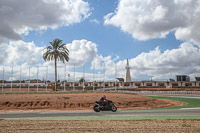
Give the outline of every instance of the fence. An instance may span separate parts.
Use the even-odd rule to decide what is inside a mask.
[[[140,95],[200,95],[200,91],[117,91],[119,92],[132,93]]]
[[[95,91],[96,89],[103,88],[102,86],[87,86],[87,87],[82,85],[78,86],[75,86],[74,82],[70,82],[71,86],[65,86],[61,84],[57,86],[57,87],[56,91],[54,86],[52,86],[52,83],[45,84],[47,83],[45,82],[41,83],[0,83],[0,93],[15,92],[49,92],[58,91],[62,92],[67,91]]]
[[[30,82],[33,80],[35,80],[37,84],[38,83],[41,81],[45,82],[50,81],[54,81],[55,79],[54,71],[54,67],[50,66],[15,66],[17,67],[11,66],[2,66],[0,69],[0,83],[8,83],[8,82],[12,83],[16,82],[20,83],[25,82]],[[101,70],[97,69],[96,71],[94,66],[93,70],[88,69],[86,73],[85,71],[85,64],[81,66],[76,66],[74,63],[73,67],[65,64],[61,66],[57,66],[57,80],[59,81],[78,82],[79,82],[79,80],[83,78],[84,79],[83,82],[88,81],[86,82],[103,81],[116,81],[116,75],[114,76],[113,77],[114,73],[112,74],[107,75],[106,72],[106,68],[104,68]]]

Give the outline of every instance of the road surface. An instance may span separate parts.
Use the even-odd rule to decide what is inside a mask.
[[[111,112],[111,111],[93,112],[94,111],[80,112],[40,112],[22,113],[0,113],[0,119],[4,119],[21,118],[26,118],[49,117],[80,117],[99,116],[200,116],[200,108],[186,108],[182,109],[178,109],[160,110],[141,110],[123,111]]]

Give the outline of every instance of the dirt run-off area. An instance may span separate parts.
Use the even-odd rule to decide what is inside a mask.
[[[106,95],[107,99],[113,101],[118,108],[122,110],[127,109],[142,109],[161,108],[166,107],[181,106],[187,104],[185,103],[176,101],[160,99],[156,99],[144,96],[133,94],[111,93],[71,93],[69,94],[1,94],[0,97],[0,112],[27,112],[54,111],[74,111],[72,110],[79,111],[92,110],[94,101],[98,101],[102,95]]]
[[[61,133],[67,132],[74,133],[105,132],[114,133],[118,132],[123,133],[159,133],[199,133],[200,131],[200,120],[172,120],[169,119],[165,120],[93,120],[89,121],[85,120],[69,120],[65,121],[61,120],[55,120],[51,121],[45,120],[0,120],[0,132],[3,133],[11,132],[18,133],[22,133],[20,132],[27,133],[56,133],[63,132]]]

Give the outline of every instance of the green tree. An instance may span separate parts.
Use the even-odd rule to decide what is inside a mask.
[[[0,80],[0,83],[6,83],[6,80]]]
[[[86,79],[82,78],[78,81],[81,82],[85,82],[85,80]]]
[[[50,44],[50,46],[46,47],[45,50],[46,50],[43,55],[43,59],[46,61],[49,61],[54,60],[55,62],[55,92],[57,89],[57,61],[62,61],[64,63],[69,61],[69,51],[66,46],[67,45],[61,42],[63,41],[59,39],[55,39],[55,40],[52,41],[54,42],[49,42]]]
[[[62,82],[69,82],[67,80],[63,80]]]

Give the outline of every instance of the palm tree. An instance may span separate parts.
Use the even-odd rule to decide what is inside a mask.
[[[66,44],[62,43],[62,40],[58,39],[54,39],[56,40],[53,40],[53,42],[49,42],[49,43],[52,44],[44,49],[46,50],[43,55],[43,59],[46,61],[50,61],[54,59],[55,63],[55,92],[57,88],[57,61],[62,61],[64,63],[69,61],[69,51],[66,47]]]

